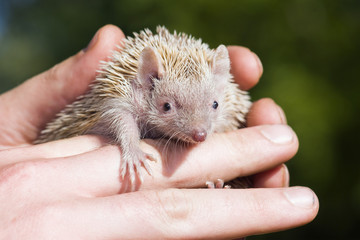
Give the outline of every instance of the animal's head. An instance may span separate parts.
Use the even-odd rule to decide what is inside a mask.
[[[188,50],[180,49],[162,49],[162,52],[152,47],[146,47],[142,52],[139,59],[137,78],[145,92],[150,109],[147,116],[147,120],[150,125],[156,128],[156,132],[165,137],[178,139],[187,142],[195,143],[204,141],[208,135],[212,133],[217,122],[221,121],[223,108],[225,99],[224,89],[229,82],[230,76],[230,62],[226,46],[220,45],[214,52],[195,49]]]

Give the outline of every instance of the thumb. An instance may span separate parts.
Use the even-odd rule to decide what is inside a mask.
[[[34,140],[40,130],[44,127],[45,123],[51,120],[55,114],[65,107],[69,103],[73,102],[76,98],[87,90],[88,86],[95,78],[100,61],[107,58],[124,37],[124,35],[118,27],[111,25],[107,25],[98,30],[86,49],[81,51],[75,55],[56,65],[49,70],[38,75],[28,80],[16,88],[0,96],[0,115],[3,116],[0,120],[0,132],[8,138],[13,144],[28,143]]]

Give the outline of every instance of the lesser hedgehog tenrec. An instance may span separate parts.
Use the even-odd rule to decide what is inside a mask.
[[[106,136],[112,139],[114,143],[119,145],[122,151],[121,166],[121,174],[123,178],[128,171],[132,183],[137,174],[141,176],[140,169],[142,165],[150,172],[146,159],[150,157],[139,148],[139,142],[141,138],[169,138],[191,143],[203,142],[212,132],[222,132],[236,129],[243,126],[245,122],[245,116],[251,104],[247,93],[239,89],[230,73],[230,63],[227,48],[221,45],[214,50],[210,49],[207,44],[183,33],[176,33],[172,34],[164,27],[157,27],[157,34],[153,34],[150,30],[146,30],[125,39],[121,47],[114,52],[110,60],[102,63],[101,70],[87,93],[61,111],[52,122],[48,123],[46,127],[40,134],[35,143],[39,143],[86,134],[98,134]]]

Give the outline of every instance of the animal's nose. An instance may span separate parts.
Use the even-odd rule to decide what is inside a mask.
[[[205,141],[205,140],[207,136],[207,132],[203,129],[197,129],[193,131],[192,138],[195,142],[201,142]]]

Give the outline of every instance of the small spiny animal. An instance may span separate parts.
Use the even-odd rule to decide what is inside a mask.
[[[183,33],[171,33],[164,27],[157,27],[157,34],[153,34],[148,28],[125,39],[123,43],[107,62],[102,62],[101,70],[87,93],[79,98],[59,113],[53,121],[48,123],[35,142],[40,143],[86,134],[98,134],[111,138],[114,144],[118,144],[122,151],[122,156],[120,173],[123,178],[128,173],[133,184],[137,175],[142,180],[140,169],[142,165],[151,175],[151,170],[146,160],[152,157],[139,148],[139,141],[143,138],[167,138],[193,144],[202,142],[212,133],[234,130],[245,125],[245,117],[251,104],[247,92],[240,90],[230,74],[230,62],[227,48],[223,45],[218,46],[215,50],[210,49],[208,45],[197,39]]]

